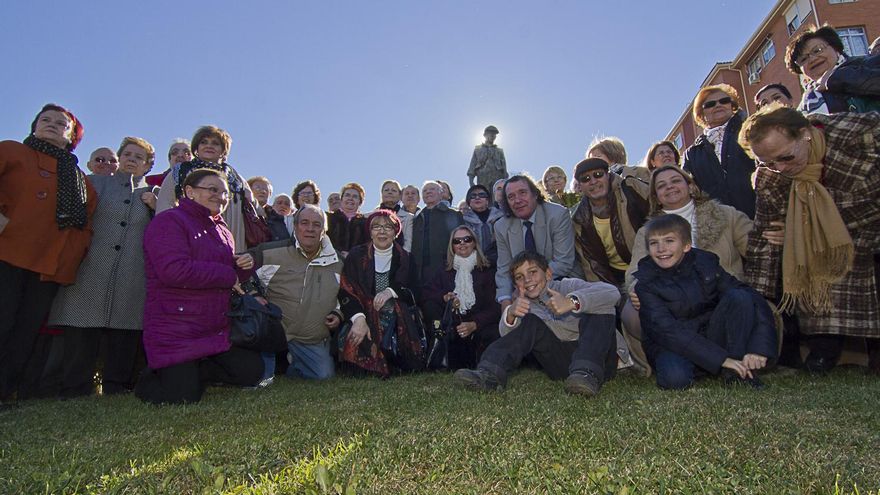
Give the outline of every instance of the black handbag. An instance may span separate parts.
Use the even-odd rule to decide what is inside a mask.
[[[282,311],[277,305],[270,303],[263,305],[252,295],[235,293],[231,296],[230,305],[230,310],[227,314],[230,326],[229,340],[232,345],[262,352],[278,352],[287,349],[287,344],[285,332],[281,323]]]
[[[449,368],[449,355],[450,341],[455,333],[455,328],[461,321],[460,315],[454,307],[452,298],[446,303],[443,315],[440,321],[435,323],[433,330],[433,344],[429,352],[427,360],[427,368],[433,370],[444,370]]]

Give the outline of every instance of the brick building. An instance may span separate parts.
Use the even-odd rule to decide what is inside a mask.
[[[789,71],[785,64],[785,51],[791,39],[811,26],[832,25],[838,32],[849,55],[865,55],[871,42],[880,35],[880,0],[779,0],[741,50],[732,61],[716,63],[699,87],[726,82],[737,89],[745,109],[749,114],[755,110],[754,101],[755,93],[766,84],[782,83],[790,90],[796,102],[802,95],[802,86],[799,77]],[[688,105],[666,137],[682,150],[691,145],[702,130],[692,119],[692,104]]]

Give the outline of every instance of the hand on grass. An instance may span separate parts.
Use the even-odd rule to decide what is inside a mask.
[[[745,367],[750,370],[756,370],[761,369],[765,367],[767,363],[767,358],[763,356],[749,353],[744,356],[742,362]]]

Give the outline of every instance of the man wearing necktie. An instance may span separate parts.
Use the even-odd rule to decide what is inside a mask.
[[[498,258],[496,280],[497,289],[496,298],[504,310],[510,303],[513,288],[509,273],[510,262],[519,252],[528,251],[540,254],[546,257],[555,277],[581,277],[575,261],[574,236],[573,226],[568,211],[565,207],[546,201],[544,196],[530,176],[516,175],[506,181],[502,199],[506,216],[498,220],[495,226],[495,233],[498,250]]]

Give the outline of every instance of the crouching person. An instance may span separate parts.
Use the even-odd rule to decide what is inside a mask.
[[[620,296],[619,292],[613,285],[570,278],[555,281],[546,257],[535,252],[523,251],[512,260],[510,271],[515,286],[514,301],[504,310],[499,326],[501,337],[489,346],[483,354],[476,369],[460,369],[453,375],[456,382],[468,388],[478,390],[501,390],[506,386],[508,373],[517,368],[523,358],[532,354],[552,380],[565,378],[564,387],[568,393],[590,396],[596,395],[605,381],[613,376],[617,362],[615,347],[615,306]]]
[[[698,373],[722,374],[726,384],[742,383],[762,388],[756,373],[777,357],[777,339],[772,312],[768,304],[758,293],[723,270],[716,255],[691,246],[691,225],[683,218],[672,213],[654,218],[645,227],[645,239],[649,256],[642,259],[634,276],[639,280],[635,289],[641,303],[639,314],[643,332],[643,345],[649,361],[656,373],[656,382],[661,389],[682,389],[688,387]]]
[[[265,286],[267,299],[281,308],[283,313],[282,323],[288,342],[288,351],[291,361],[287,371],[289,377],[323,380],[333,377],[335,373],[334,363],[331,354],[331,332],[339,326],[341,319],[336,308],[342,262],[325,231],[325,217],[323,211],[315,205],[305,204],[293,216],[293,238],[262,244],[249,251],[259,268],[257,274]],[[274,369],[274,362],[269,361],[266,375]]]

